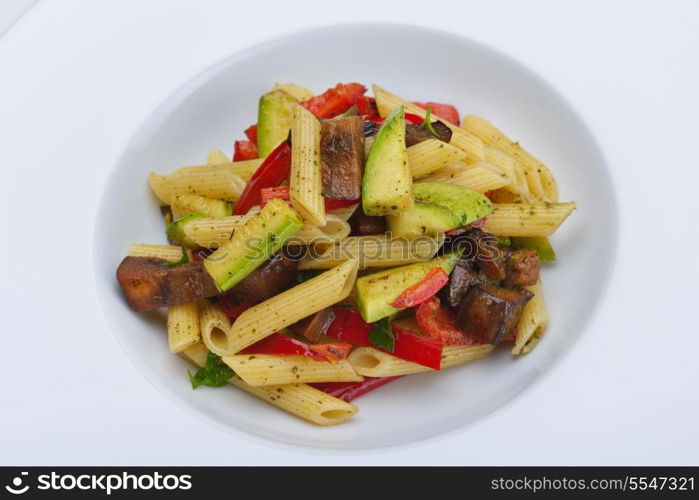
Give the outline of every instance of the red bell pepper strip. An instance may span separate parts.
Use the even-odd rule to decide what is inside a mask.
[[[348,207],[354,205],[358,204],[362,199],[350,200],[340,200],[325,198],[324,203],[326,210],[331,210]]]
[[[261,201],[261,207],[264,207],[267,203],[273,199],[281,199],[291,205],[290,198],[290,188],[287,186],[277,186],[275,187],[269,187],[260,189]]]
[[[445,308],[441,307],[438,297],[431,297],[430,299],[420,304],[415,311],[415,317],[419,327],[425,334],[446,344],[455,345],[467,345],[480,344],[481,342],[471,336],[466,332],[455,326],[453,313]]]
[[[233,161],[242,161],[246,160],[255,159],[259,156],[258,150],[256,144],[250,141],[235,141],[234,146],[234,150]]]
[[[373,346],[369,339],[369,333],[371,329],[371,325],[363,320],[359,311],[338,306],[333,307],[335,318],[328,328],[326,335],[335,339],[365,346]]]
[[[417,115],[410,113],[405,113],[405,124],[419,124],[423,123],[424,119]],[[375,116],[377,117],[368,118],[366,119],[374,122],[378,124],[385,122],[385,117]]]
[[[344,401],[349,402],[401,377],[399,375],[394,377],[365,377],[364,381],[358,382],[325,382],[308,384],[315,388],[332,396],[340,399]]]
[[[278,333],[274,333],[240,351],[243,354],[269,354],[282,356],[295,355],[301,355],[310,357],[317,361],[336,361],[346,358],[352,346],[349,344],[341,343],[319,344],[311,345]]]
[[[458,111],[453,105],[431,102],[422,103],[418,102],[414,102],[414,104],[422,108],[426,109],[430,106],[432,114],[456,125],[460,125],[459,115]]]
[[[359,115],[364,116],[366,120],[374,121],[381,118],[379,114],[375,99],[371,97],[366,96],[362,96],[357,99],[356,104]]]
[[[306,108],[318,118],[331,118],[340,114],[346,111],[352,106],[356,104],[360,97],[362,97],[366,91],[366,87],[358,83],[354,83],[344,84],[340,83],[334,87],[328,90],[322,94],[301,102],[300,105]]]
[[[427,300],[436,294],[449,281],[449,277],[440,266],[431,269],[423,280],[411,286],[402,292],[401,294],[391,305],[397,308],[402,308],[413,307]]]
[[[441,361],[443,349],[443,343],[438,340],[428,337],[424,337],[405,329],[392,324],[392,330],[394,337],[394,349],[391,354],[399,358],[404,359],[437,370],[441,369]]]
[[[217,298],[219,306],[226,316],[232,321],[242,314],[246,310],[257,304],[257,302],[249,298],[246,298],[241,301],[239,298],[231,294],[223,294]]]
[[[311,344],[308,346],[312,351],[322,356],[330,361],[338,361],[347,358],[352,347],[352,345],[348,343],[342,343],[339,342],[335,343]]]
[[[244,131],[245,134],[249,141],[250,141],[256,144],[257,142],[257,124],[253,124]]]
[[[235,206],[234,215],[245,215],[252,207],[261,203],[261,189],[268,187],[276,187],[289,177],[291,166],[291,148],[287,140],[278,145],[265,159],[249,180],[240,198]]]
[[[267,354],[283,356],[294,355],[301,355],[308,356],[319,361],[324,361],[327,359],[311,350],[309,345],[297,340],[279,333],[274,333],[240,351],[241,354]]]

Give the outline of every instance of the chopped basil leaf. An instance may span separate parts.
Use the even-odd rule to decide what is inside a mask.
[[[226,384],[229,379],[234,376],[233,370],[223,362],[219,356],[213,353],[208,353],[205,366],[199,369],[193,376],[191,372],[188,373],[193,390],[202,385],[212,387],[220,387]]]
[[[394,338],[388,318],[384,318],[374,323],[373,322],[373,327],[369,334],[369,339],[375,346],[391,352],[394,350]]]
[[[162,266],[165,267],[169,268],[179,266],[177,265],[185,264],[189,262],[189,258],[186,250],[185,247],[181,247],[182,252],[182,256],[180,260],[176,262],[171,262],[167,261],[162,263]]]
[[[511,239],[508,237],[501,237],[499,238],[498,239],[498,244],[502,246],[509,246],[513,243],[511,243]]]

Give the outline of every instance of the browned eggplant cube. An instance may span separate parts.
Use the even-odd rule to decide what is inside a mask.
[[[455,325],[484,342],[491,344],[497,344],[511,332],[517,323],[527,302],[533,297],[532,293],[526,290],[510,289],[492,285],[482,284],[471,288],[459,307]]]
[[[361,186],[364,167],[364,129],[362,117],[353,116],[339,119],[323,120],[321,128],[322,193],[326,198],[345,200],[354,200],[361,197]]]

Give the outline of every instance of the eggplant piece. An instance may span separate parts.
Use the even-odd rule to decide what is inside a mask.
[[[533,250],[515,248],[510,250],[506,263],[506,275],[503,284],[508,287],[515,286],[527,286],[534,285],[538,281],[540,270],[540,258],[538,253]]]
[[[451,129],[443,123],[439,121],[434,121],[432,126],[438,137],[436,137],[426,128],[421,124],[406,124],[406,147],[412,146],[426,140],[436,138],[444,142],[449,143],[452,135]]]
[[[282,250],[272,256],[269,260],[254,270],[231,289],[231,293],[238,296],[249,298],[259,302],[266,300],[284,291],[294,284],[297,270],[297,261],[288,257]]]
[[[290,326],[291,329],[296,333],[303,336],[311,342],[318,342],[325,334],[335,318],[335,314],[332,307],[327,307],[309,316]]]
[[[368,216],[363,213],[359,213],[356,220],[357,232],[361,235],[372,235],[385,233],[387,229],[386,220],[384,216]]]
[[[458,327],[484,342],[491,344],[497,344],[509,334],[517,324],[527,302],[535,295],[527,290],[511,289],[485,284],[481,284],[472,288],[463,300],[457,313],[455,323]]]
[[[345,118],[322,121],[321,130],[320,152],[322,168],[322,195],[328,198],[343,200],[355,200],[361,197],[362,178],[364,169],[364,135],[363,120],[359,115]]]
[[[462,234],[446,238],[439,253],[446,253],[458,250],[463,250],[462,259],[469,261],[482,271],[486,278],[491,281],[502,281],[506,276],[506,263],[505,254],[499,244],[497,237],[479,229],[472,229]]]
[[[454,308],[458,308],[462,300],[472,287],[478,284],[482,281],[478,273],[468,261],[460,259],[457,263],[449,278],[448,284],[440,290],[439,295],[443,303]]]
[[[364,121],[363,126],[363,134],[365,138],[371,137],[375,136],[378,132],[379,128],[380,128],[378,123],[373,121]]]
[[[126,257],[119,266],[116,274],[118,282],[130,306],[135,310],[140,312],[194,302],[202,298],[215,296],[221,294],[213,280],[205,270],[202,260],[170,267],[168,261],[163,259],[144,257]]]

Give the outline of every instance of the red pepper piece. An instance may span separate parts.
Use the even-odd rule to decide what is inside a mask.
[[[415,316],[419,327],[425,334],[446,344],[455,345],[468,345],[478,344],[482,343],[454,325],[454,314],[441,306],[438,297],[431,297],[430,299],[422,303],[416,308]]]
[[[375,99],[371,97],[365,96],[360,96],[355,104],[357,108],[359,114],[365,117],[365,120],[369,120],[374,121],[381,118],[379,114]]]
[[[224,294],[218,297],[218,303],[221,309],[228,318],[233,321],[246,310],[257,304],[257,302],[249,298],[246,298],[241,301],[239,298],[231,294]]]
[[[371,329],[371,325],[365,322],[358,310],[344,308],[336,305],[333,309],[335,318],[327,330],[326,335],[335,339],[365,346],[373,346],[369,339],[369,333]]]
[[[326,361],[325,357],[318,354],[311,350],[309,345],[287,336],[278,333],[274,333],[240,351],[241,354],[267,354],[283,356],[294,355],[301,355],[308,356],[319,361]]]
[[[379,377],[375,378],[369,377],[365,377],[364,381],[358,382],[325,382],[308,384],[315,388],[344,401],[349,402],[380,387],[400,378],[400,376],[394,377]]]
[[[278,186],[274,187],[269,187],[260,189],[261,201],[261,207],[264,207],[267,203],[273,199],[281,199],[285,201],[289,204],[291,204],[290,199],[290,188],[287,186]]]
[[[352,347],[352,345],[348,343],[338,343],[309,344],[309,348],[314,352],[325,358],[329,361],[338,361],[347,358]]]
[[[233,161],[242,161],[246,160],[255,159],[259,156],[258,150],[256,144],[250,141],[235,141],[234,146],[234,150]]]
[[[391,305],[397,308],[402,308],[413,307],[427,300],[436,294],[449,281],[449,277],[441,267],[437,266],[429,271],[425,278],[421,281],[403,291],[401,294]]]
[[[250,141],[256,144],[257,142],[257,124],[253,124],[244,131],[245,134],[249,141]]]
[[[392,325],[392,330],[394,337],[394,350],[390,353],[399,358],[404,359],[437,370],[441,369],[441,361],[443,349],[443,343],[438,340],[428,337],[421,336],[408,330]]]
[[[325,210],[331,210],[348,207],[354,205],[358,204],[362,199],[350,200],[340,200],[325,198]]]
[[[300,105],[306,108],[318,118],[331,118],[340,114],[346,111],[352,106],[356,104],[360,97],[362,97],[366,91],[366,87],[358,83],[354,83],[344,84],[340,83],[334,87],[328,90],[322,94],[301,102]]]
[[[269,187],[276,187],[289,177],[291,166],[291,148],[288,141],[284,141],[271,152],[252,176],[248,182],[240,198],[235,206],[234,215],[242,215],[247,213],[252,207],[261,203],[261,189]]]
[[[419,103],[421,102],[414,102],[414,104],[424,109],[431,108],[431,114],[457,125],[461,124],[460,123],[458,110],[453,105],[433,102]]]

